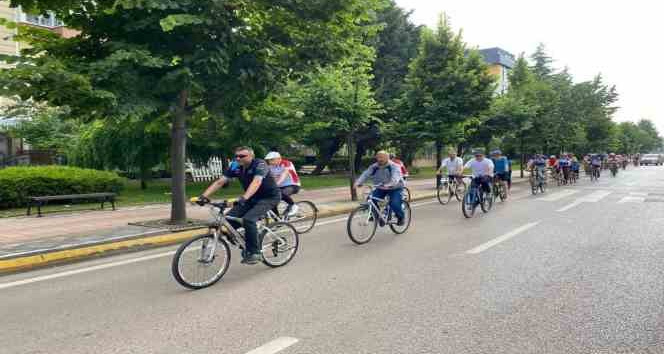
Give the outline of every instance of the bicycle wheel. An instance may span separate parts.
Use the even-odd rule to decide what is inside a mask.
[[[455,196],[457,200],[457,201],[461,202],[466,191],[466,185],[463,183],[457,183],[456,186]]]
[[[298,233],[303,234],[309,232],[314,226],[317,220],[317,216],[318,210],[314,203],[307,201],[301,201],[296,203],[297,211],[294,215],[290,215],[286,217],[286,221],[294,227]]]
[[[493,195],[490,190],[489,192],[483,192],[483,196],[482,201],[480,204],[481,208],[484,213],[487,213],[492,209],[493,205]]]
[[[398,226],[400,225],[390,223],[389,228],[396,234],[401,234],[405,233],[408,229],[410,225],[412,216],[412,211],[410,205],[407,201],[403,201],[402,203],[402,207],[404,212],[404,225]]]
[[[539,188],[542,194],[545,193],[546,189],[546,182],[542,182],[539,184]]]
[[[402,192],[402,198],[404,201],[411,202],[411,194],[410,190],[406,187],[403,187]]]
[[[452,197],[449,182],[445,180],[437,189],[437,198],[440,204],[444,205],[448,204]]]
[[[371,208],[366,205],[362,205],[351,212],[347,221],[347,232],[350,239],[357,244],[364,244],[370,241],[374,236],[377,228],[378,220],[377,215],[372,215]]]
[[[477,207],[477,203],[475,200],[478,196],[472,194],[477,194],[472,188],[466,192],[462,201],[461,206],[464,217],[468,218],[472,218],[474,215]]]
[[[290,262],[297,252],[299,245],[299,234],[290,223],[279,222],[274,224],[270,225],[269,229],[264,229],[260,236],[261,243],[262,247],[263,263],[268,266],[274,268],[283,266]]]
[[[181,245],[176,252],[173,259],[171,268],[172,274],[177,282],[183,286],[190,289],[201,289],[212,285],[221,279],[229,267],[231,255],[230,249],[227,243],[224,239],[218,239],[216,242],[213,234],[203,234],[195,237]]]

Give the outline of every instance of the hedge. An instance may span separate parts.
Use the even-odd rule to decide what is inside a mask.
[[[124,180],[115,173],[96,170],[62,166],[32,166],[30,167],[11,167],[0,170],[0,208],[22,207],[27,205],[27,198],[31,196],[38,196],[95,193],[100,192],[119,192],[124,184]]]

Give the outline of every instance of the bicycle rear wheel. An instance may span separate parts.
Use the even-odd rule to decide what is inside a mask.
[[[351,212],[347,221],[347,232],[350,239],[357,244],[364,244],[370,241],[374,236],[377,228],[378,220],[378,216],[372,214],[370,206],[362,205]]]
[[[299,245],[299,234],[291,224],[282,222],[278,222],[269,226],[269,229],[264,229],[260,236],[261,243],[262,247],[263,263],[268,266],[274,268],[283,266],[290,262],[297,252]]]
[[[314,203],[307,201],[300,201],[295,204],[297,207],[297,212],[293,215],[285,216],[285,220],[295,228],[298,233],[303,234],[308,232],[312,230],[317,220],[317,216],[318,210]]]
[[[412,216],[412,211],[410,205],[407,201],[403,201],[402,204],[402,208],[404,212],[404,225],[399,226],[399,225],[391,223],[389,226],[392,231],[396,234],[401,234],[405,233],[408,229],[410,225]]]
[[[440,204],[444,205],[448,204],[452,197],[451,193],[450,192],[450,187],[449,182],[445,181],[438,186],[437,191],[437,198]]]
[[[203,234],[195,237],[181,245],[176,252],[173,259],[171,268],[172,274],[177,282],[183,286],[190,289],[201,289],[212,285],[221,279],[229,267],[231,255],[229,246],[225,240],[221,239],[215,240],[213,234]]]

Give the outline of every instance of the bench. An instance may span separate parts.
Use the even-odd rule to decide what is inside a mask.
[[[36,205],[38,210],[38,217],[42,217],[41,207],[52,201],[59,201],[66,200],[70,201],[79,200],[96,200],[101,202],[101,209],[104,209],[104,205],[106,202],[110,202],[114,211],[115,209],[115,201],[116,193],[92,193],[88,194],[57,195],[49,196],[28,197],[28,206],[27,215],[30,216],[32,207]]]
[[[297,172],[298,174],[305,175],[311,175],[314,170],[315,170],[317,166],[315,165],[302,165]],[[325,167],[321,173],[322,174],[329,174],[330,172],[329,168]]]

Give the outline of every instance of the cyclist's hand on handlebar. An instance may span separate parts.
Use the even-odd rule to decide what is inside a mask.
[[[198,204],[199,206],[203,206],[209,203],[210,203],[210,199],[202,195],[200,196],[191,198],[190,201],[190,202]]]
[[[236,205],[241,206],[245,205],[247,201],[244,197],[245,196],[239,196],[235,202]]]

